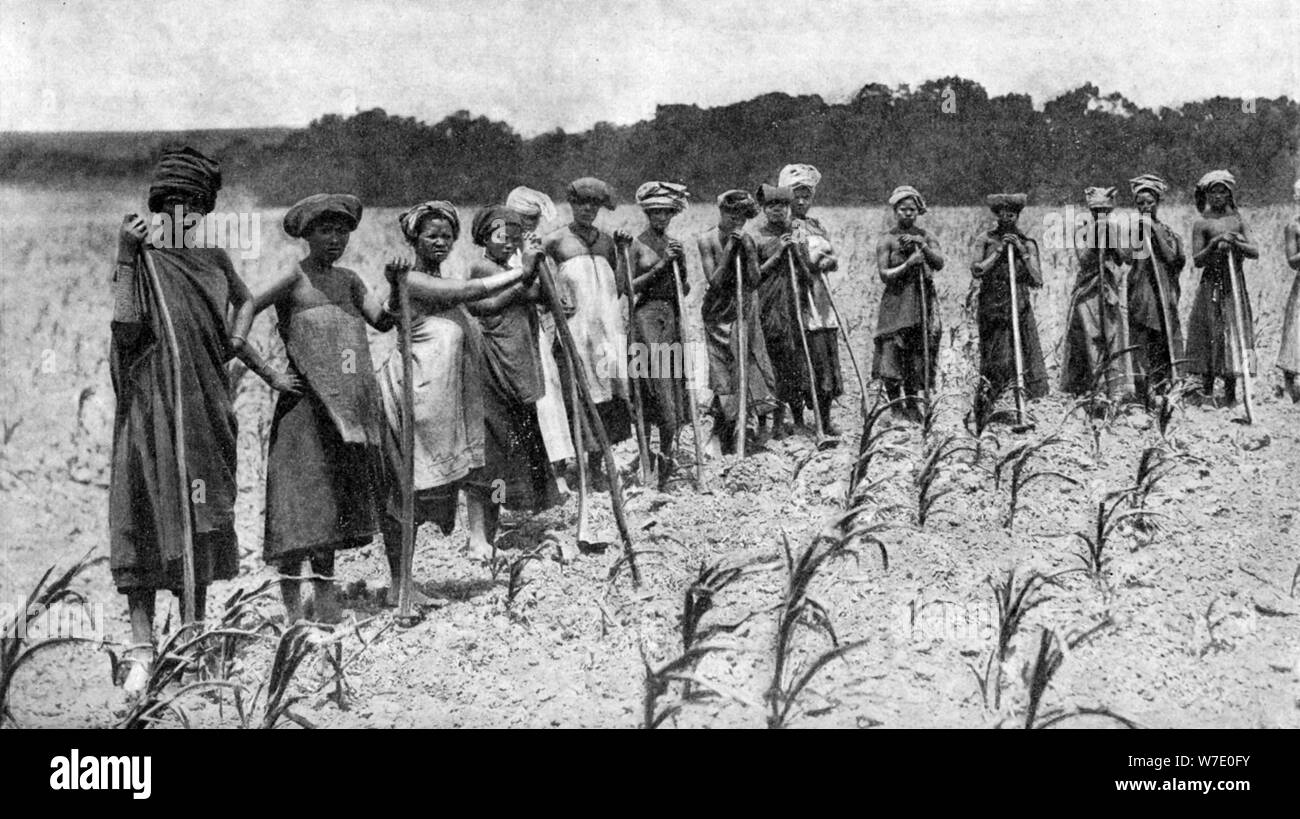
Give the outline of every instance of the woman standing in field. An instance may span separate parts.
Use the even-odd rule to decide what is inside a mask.
[[[937,238],[916,224],[916,219],[927,211],[924,199],[915,187],[904,185],[896,188],[888,198],[898,223],[876,244],[877,271],[885,287],[879,309],[872,377],[882,379],[889,401],[907,396],[905,407],[895,411],[895,416],[920,421],[917,395],[935,387],[936,357],[942,335],[937,294],[931,272],[943,269],[945,262]],[[927,331],[930,355],[927,368],[925,357]]]
[[[1215,170],[1206,174],[1198,181],[1195,192],[1196,207],[1202,216],[1194,222],[1192,230],[1193,265],[1204,269],[1190,315],[1187,350],[1189,371],[1202,377],[1202,398],[1207,401],[1213,401],[1215,377],[1224,378],[1224,401],[1229,407],[1236,402],[1236,374],[1255,371],[1253,317],[1248,292],[1240,293],[1244,326],[1238,327],[1234,315],[1233,281],[1230,273],[1228,253],[1232,254],[1243,285],[1245,281],[1242,259],[1258,259],[1258,249],[1248,237],[1235,203],[1235,178],[1227,170]],[[1241,362],[1242,342],[1253,360]]]
[[[1299,273],[1294,280],[1285,309],[1281,342],[1277,363],[1284,375],[1285,388],[1294,403],[1300,403],[1300,386],[1296,383],[1300,374],[1300,217],[1286,224],[1284,232],[1284,248],[1288,266]],[[1300,179],[1293,186],[1293,198],[1300,204]]]
[[[717,225],[700,235],[697,242],[707,283],[701,311],[709,357],[709,384],[714,396],[711,406],[713,429],[709,451],[730,454],[735,452],[737,423],[749,424],[749,419],[738,419],[739,411],[741,336],[736,323],[743,327],[745,342],[745,361],[746,415],[760,419],[780,406],[773,393],[775,380],[761,327],[757,290],[760,280],[757,248],[752,236],[744,230],[745,222],[758,215],[758,205],[749,191],[731,190],[718,197],[719,216]],[[742,274],[740,278],[743,306],[738,310],[736,266],[738,258]]]
[[[804,248],[807,261],[807,294],[801,301],[805,328],[817,391],[823,430],[830,435],[838,435],[830,420],[831,405],[843,393],[842,371],[839,359],[839,343],[840,329],[829,291],[826,276],[838,269],[838,258],[826,230],[817,219],[808,214],[822,175],[815,167],[807,164],[792,164],[784,167],[778,177],[778,187],[791,190],[790,223],[795,240]]]
[[[537,308],[539,319],[539,348],[545,391],[536,404],[537,418],[548,457],[553,466],[558,491],[563,497],[569,494],[564,475],[564,463],[574,456],[574,449],[563,397],[564,393],[554,352],[557,340],[554,316],[546,305],[539,304]],[[523,228],[522,247],[514,256],[515,263],[522,264],[523,247],[542,246],[540,227],[555,220],[557,213],[553,200],[544,193],[522,186],[511,190],[505,205],[520,214]],[[562,306],[571,314],[572,305],[562,301]]]
[[[1176,370],[1175,363],[1185,355],[1179,315],[1180,274],[1185,264],[1184,246],[1176,233],[1158,218],[1159,202],[1169,188],[1164,180],[1154,174],[1145,174],[1130,180],[1130,189],[1140,218],[1138,246],[1121,250],[1123,261],[1132,265],[1128,277],[1128,319],[1130,331],[1130,344],[1134,346],[1135,389],[1139,398],[1146,402],[1154,385],[1171,383]]]
[[[632,354],[630,377],[642,379],[642,395],[646,397],[647,422],[657,423],[660,440],[660,458],[657,471],[660,491],[665,489],[675,467],[674,448],[680,426],[688,411],[685,402],[691,399],[686,388],[684,318],[678,315],[676,288],[681,287],[683,296],[689,293],[685,264],[685,253],[681,242],[665,233],[671,222],[686,206],[687,190],[684,185],[654,181],[640,185],[635,198],[646,215],[649,226],[631,244],[629,251],[636,301],[634,309],[635,338],[643,347]],[[670,372],[642,372],[637,359],[651,369],[669,365]]]
[[[1016,366],[1013,336],[1008,254],[1014,254],[1017,276],[1016,289],[1025,393],[1025,400],[1047,396],[1048,384],[1035,317],[1028,296],[1028,288],[1040,288],[1042,284],[1037,243],[1018,228],[1017,221],[1027,201],[1026,194],[991,194],[986,200],[997,219],[997,225],[976,239],[976,257],[971,266],[972,276],[979,281],[978,312],[981,384],[977,393],[974,410],[978,417],[989,411],[1008,385],[1016,387]]]
[[[491,296],[526,280],[525,270],[505,271],[478,279],[462,280],[444,274],[443,267],[461,230],[456,208],[448,202],[435,200],[412,207],[398,217],[402,232],[415,251],[415,268],[405,261],[391,261],[384,270],[391,288],[388,311],[394,311],[398,278],[405,276],[412,307],[411,350],[414,384],[414,464],[415,524],[434,521],[447,536],[453,531],[459,490],[465,489],[470,525],[470,559],[488,559],[492,551],[485,530],[491,487],[483,479],[485,437],[483,403],[483,343],[478,324],[465,310],[465,303]],[[401,568],[400,526],[402,450],[402,355],[395,348],[379,373],[380,390],[388,428],[386,448],[390,488],[383,530],[392,579],[387,602],[396,606]],[[429,605],[431,601],[413,588],[415,605]]]
[[[631,437],[631,424],[627,401],[627,388],[622,375],[626,350],[624,321],[618,298],[625,294],[624,277],[615,273],[621,263],[616,252],[615,237],[596,227],[595,220],[601,208],[614,209],[612,192],[605,182],[592,178],[581,178],[568,185],[567,196],[573,210],[573,222],[546,237],[545,251],[558,265],[556,284],[561,297],[575,305],[575,313],[567,318],[581,369],[611,445]],[[604,468],[598,439],[588,426],[583,425],[584,440],[574,445],[587,453],[590,473],[596,483],[603,479]],[[621,245],[631,243],[632,236],[620,230],[617,239]],[[569,363],[562,357],[556,362],[566,371]],[[571,407],[571,411],[581,412],[581,407]]]
[[[242,351],[253,317],[251,295],[223,249],[201,247],[190,227],[181,248],[158,243],[144,218],[131,213],[122,220],[112,289],[114,302],[109,360],[116,399],[109,499],[110,565],[116,589],[127,597],[133,644],[127,655],[129,666],[124,689],[135,694],[144,688],[154,656],[153,626],[157,590],[166,589],[183,598],[185,560],[192,556],[194,575],[194,607],[191,613],[196,620],[204,618],[207,585],[213,581],[236,577],[240,555],[234,526],[236,486],[236,424],[225,366],[230,357]],[[148,210],[189,223],[212,211],[222,179],[218,162],[187,146],[162,154],[148,192]],[[233,326],[227,334],[227,307],[236,308]],[[177,423],[183,436],[183,458],[174,438]]]
[[[486,512],[486,522],[471,521],[471,530],[483,530],[488,544],[495,543],[501,504],[510,509],[539,512],[560,502],[538,421],[536,403],[545,391],[538,337],[537,302],[541,299],[540,284],[531,276],[540,260],[541,249],[536,243],[522,249],[517,267],[514,262],[522,240],[523,221],[515,211],[505,206],[491,206],[478,211],[470,228],[474,244],[484,248],[483,257],[471,265],[470,280],[484,280],[516,270],[523,270],[527,278],[487,298],[468,303],[467,310],[477,317],[483,334],[485,448],[483,478],[494,490],[487,504],[470,507],[471,513]]]
[[[289,364],[286,374],[269,374],[254,352],[249,354],[250,367],[280,391],[271,427],[267,461],[264,560],[280,569],[282,594],[290,623],[306,615],[323,622],[337,622],[341,616],[333,576],[337,550],[366,545],[379,533],[384,484],[382,414],[365,325],[387,332],[395,322],[355,272],[336,265],[362,216],[362,205],[354,195],[316,194],[297,203],[286,213],[282,225],[288,236],[306,240],[310,254],[253,299],[255,313],[274,305]],[[304,558],[311,563],[314,595],[310,611],[304,610],[299,577]]]
[[[1123,363],[1124,317],[1120,298],[1119,281],[1125,260],[1117,243],[1109,240],[1119,232],[1110,229],[1110,215],[1115,205],[1116,187],[1088,187],[1084,192],[1091,218],[1091,238],[1075,250],[1079,267],[1067,314],[1060,387],[1064,392],[1077,395],[1092,394],[1095,386],[1108,395],[1121,388],[1126,380]],[[1109,359],[1105,372],[1101,374],[1100,367]]]

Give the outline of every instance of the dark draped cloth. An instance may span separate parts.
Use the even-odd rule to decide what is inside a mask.
[[[1186,355],[1188,371],[1203,376],[1236,376],[1244,371],[1238,338],[1244,337],[1249,359],[1247,363],[1252,376],[1256,370],[1253,318],[1248,292],[1243,292],[1241,298],[1244,328],[1238,327],[1233,308],[1233,285],[1226,254],[1217,252],[1211,256],[1203,271],[1190,315]],[[1238,273],[1244,277],[1240,253],[1234,258]]]
[[[311,290],[291,304],[278,304],[279,330],[292,369],[307,384],[302,396],[282,393],[278,396],[268,446],[264,558],[268,563],[298,560],[315,552],[366,545],[378,533],[384,501],[383,417],[365,325],[355,293],[364,286],[353,271],[336,268],[309,278]]]
[[[1157,222],[1154,227],[1176,248],[1173,259],[1164,258],[1158,245],[1153,242],[1152,248],[1158,258],[1158,270],[1149,257],[1134,255],[1128,278],[1128,318],[1130,330],[1130,344],[1137,347],[1133,354],[1135,373],[1152,381],[1167,378],[1169,373],[1171,345],[1175,359],[1184,358],[1184,342],[1179,315],[1180,283],[1179,278],[1185,263],[1181,240],[1167,225]],[[1162,282],[1166,296],[1163,316],[1160,295]],[[1170,327],[1166,329],[1164,316],[1168,316]]]
[[[1089,248],[1080,254],[1078,271],[1069,307],[1061,373],[1061,389],[1067,393],[1080,394],[1092,393],[1094,375],[1107,355],[1115,355],[1124,348],[1124,319],[1119,290],[1122,259],[1117,250],[1107,248],[1104,252],[1105,275],[1100,274],[1097,249]],[[1123,355],[1112,360],[1098,385],[1104,392],[1106,383],[1119,388],[1125,381]]]
[[[225,363],[231,357],[225,321],[229,284],[235,272],[224,249],[182,248],[147,249],[158,275],[161,293],[153,293],[144,265],[137,263],[139,322],[111,324],[110,370],[116,398],[109,500],[110,566],[118,590],[181,589],[183,514],[192,516],[196,582],[201,585],[238,575],[238,546],[233,525],[236,494],[236,426]],[[185,450],[184,469],[187,485],[178,484],[178,460],[173,435],[178,416],[172,400],[178,370],[169,350],[160,306],[165,305],[177,340]]]
[[[783,261],[776,264],[762,276],[758,288],[761,322],[768,354],[774,371],[776,398],[798,413],[806,406],[811,407],[808,366],[800,337],[800,325],[797,304],[807,297],[807,290],[801,280],[798,295],[793,290],[788,262]],[[781,251],[780,233],[765,224],[755,236],[760,265]]]
[[[629,363],[629,377],[638,377],[644,399],[647,423],[679,428],[688,418],[685,372],[687,347],[681,333],[681,323],[677,308],[677,296],[673,278],[677,273],[673,264],[638,293],[634,315],[636,336],[634,340],[646,346],[640,355],[632,352]],[[667,255],[667,238],[646,230],[636,241],[654,253],[656,263]],[[629,256],[637,266],[640,256],[635,247]],[[646,274],[648,266],[633,271],[633,278]],[[648,372],[640,372],[643,366]]]
[[[996,397],[1016,381],[1009,273],[1006,256],[1003,252],[994,268],[981,277],[978,298],[978,320],[980,359],[980,376],[989,383],[982,388],[987,396]],[[1048,394],[1048,380],[1036,320],[1029,299],[1029,278],[1018,252],[1016,289],[1026,400],[1042,397]],[[1029,243],[1034,242],[1022,233],[1020,238]],[[990,230],[989,236],[996,239],[1000,234]]]
[[[922,388],[925,352],[922,334],[922,301],[920,288],[925,287],[927,309],[925,313],[930,339],[930,361],[929,384],[933,389],[942,330],[936,289],[931,278],[923,277],[921,268],[911,267],[901,276],[885,284],[879,307],[872,372],[872,377],[904,381],[909,392],[913,393]],[[901,265],[908,257],[895,245],[886,264],[891,268]],[[896,227],[889,231],[893,236],[904,232]],[[925,235],[921,230],[907,231],[914,235]]]

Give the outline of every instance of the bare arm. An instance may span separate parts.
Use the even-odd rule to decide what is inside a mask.
[[[385,309],[373,292],[368,288],[359,276],[353,273],[352,292],[354,304],[369,325],[380,332],[385,332],[393,328],[396,324],[396,317]]]
[[[986,235],[981,237],[978,247],[977,258],[971,265],[972,276],[977,279],[981,278],[991,270],[998,262],[1002,249],[1001,243],[996,241]]]
[[[1294,222],[1287,224],[1284,234],[1284,241],[1287,265],[1292,269],[1300,272],[1300,225]]]
[[[408,287],[412,298],[439,308],[474,301],[499,292],[519,282],[525,276],[522,270],[503,271],[483,278],[468,280],[449,279],[431,275],[425,272],[413,270],[406,274]],[[390,297],[390,304],[395,295],[395,291]]]

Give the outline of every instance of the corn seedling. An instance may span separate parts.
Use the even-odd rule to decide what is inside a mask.
[[[524,578],[524,570],[530,561],[541,559],[545,544],[541,544],[526,551],[508,564],[508,570],[507,589],[505,599],[505,608],[510,610],[520,591],[530,582]]]
[[[1040,632],[1039,648],[1029,676],[1028,702],[1024,725],[1024,729],[1043,729],[1072,718],[1083,716],[1105,716],[1131,729],[1138,728],[1136,723],[1105,708],[1078,708],[1068,711],[1061,709],[1046,710],[1039,720],[1039,711],[1043,697],[1049,686],[1052,678],[1059,669],[1066,657],[1059,647],[1059,640],[1053,631],[1043,628]],[[1099,629],[1109,624],[1107,620],[1083,635],[1068,642],[1069,650],[1074,649]]]
[[[702,625],[703,618],[713,609],[716,596],[736,580],[752,569],[744,565],[724,568],[721,560],[710,565],[701,564],[697,577],[687,589],[684,596],[680,627],[684,651],[689,651],[716,636],[733,632],[754,616],[753,612],[735,623]]]
[[[93,563],[89,552],[51,582],[54,566],[47,569],[26,599],[24,608],[0,624],[0,726],[14,718],[9,708],[10,687],[18,670],[42,651],[60,645],[83,642],[95,642],[86,638],[74,636],[46,636],[34,643],[28,641],[29,630],[35,621],[54,607],[63,604],[76,605],[87,618],[91,616],[83,597],[70,587],[74,579]]]
[[[1218,601],[1216,596],[1211,602],[1201,617],[1209,641],[1199,650],[1198,657],[1203,657],[1212,651],[1216,653],[1231,647],[1231,643],[1218,637],[1215,632],[1218,627],[1228,618],[1230,614],[1225,614],[1216,618],[1213,614],[1214,609]]]
[[[1028,464],[1035,455],[1047,447],[1061,442],[1060,436],[1053,434],[1037,441],[1015,447],[1000,458],[995,466],[994,473],[995,488],[1000,488],[1004,469],[1009,475],[1010,502],[1007,515],[1004,521],[1004,528],[1012,529],[1022,492],[1031,483],[1041,478],[1055,477],[1075,486],[1079,486],[1079,481],[1058,471],[1047,470],[1039,471],[1027,470]]]
[[[745,705],[755,705],[750,700],[733,690],[698,675],[695,669],[700,660],[715,652],[725,650],[722,645],[697,645],[657,668],[653,667],[645,653],[644,646],[639,647],[644,666],[642,727],[648,729],[658,728],[667,720],[677,715],[685,705],[692,686],[697,686]],[[684,685],[683,697],[677,701],[661,707],[659,701],[668,694],[671,685],[674,681]]]
[[[796,557],[791,551],[788,539],[782,537],[787,569],[787,585],[779,613],[774,650],[774,667],[772,680],[766,696],[769,704],[768,728],[781,728],[787,725],[800,695],[816,675],[829,663],[864,645],[866,640],[841,644],[834,630],[829,613],[823,604],[808,594],[809,586],[820,568],[828,561],[853,554],[842,542],[832,542],[825,550],[817,547],[826,540],[818,537]],[[825,634],[833,647],[799,669],[793,668],[794,645],[800,626]]]
[[[979,464],[982,460],[985,447],[991,444],[995,450],[1000,449],[1000,440],[989,429],[993,414],[991,407],[985,407],[977,402],[977,405],[967,412],[963,417],[963,426],[975,443],[974,457],[973,464]]]
[[[962,441],[955,435],[947,435],[927,452],[914,481],[917,491],[917,521],[919,526],[924,526],[932,508],[938,499],[954,491],[953,486],[935,492],[933,488],[940,475],[940,467],[947,460],[962,452],[975,453],[976,447]]]
[[[243,702],[243,691],[237,688],[235,698],[242,725],[248,728],[251,723],[251,716],[260,697],[265,696],[266,704],[258,728],[273,729],[284,719],[308,728],[314,728],[314,724],[291,711],[292,706],[305,699],[307,695],[290,695],[292,681],[302,663],[316,647],[315,631],[318,627],[309,623],[298,623],[289,627],[279,638],[267,679],[260,683],[248,705]]]
[[[887,426],[877,430],[878,423],[885,413],[895,407],[906,403],[906,397],[884,402],[878,397],[870,409],[863,415],[863,426],[859,442],[858,454],[851,470],[848,490],[846,494],[846,505],[851,506],[861,485],[868,477],[870,466],[876,455],[895,448],[884,443],[884,437],[892,429]]]
[[[1047,596],[1041,594],[1042,586],[1055,584],[1055,576],[1045,576],[1035,571],[1028,574],[1021,585],[1016,586],[1014,569],[1008,569],[1001,583],[995,584],[991,576],[986,581],[993,593],[998,615],[997,647],[989,653],[982,675],[973,665],[967,663],[977,681],[984,707],[988,709],[991,692],[994,710],[1000,709],[1005,664],[1013,652],[1012,642],[1021,625],[1026,614],[1049,600]]]

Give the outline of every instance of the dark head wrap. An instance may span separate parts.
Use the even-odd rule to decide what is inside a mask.
[[[989,208],[995,212],[1004,208],[1010,208],[1018,212],[1022,211],[1026,205],[1027,201],[1027,195],[1023,193],[1010,194],[1006,193],[1001,193],[997,194],[991,194],[986,197],[986,202]]]
[[[446,221],[450,224],[454,240],[459,238],[460,228],[460,221],[455,206],[449,202],[442,200],[430,200],[414,206],[399,215],[398,219],[403,233],[408,242],[414,243],[418,237],[425,220],[431,217],[435,217]]]
[[[745,190],[733,189],[718,196],[716,201],[719,208],[724,211],[740,215],[747,219],[751,219],[757,216],[759,209],[756,201],[751,193]]]
[[[613,193],[609,185],[603,181],[592,177],[585,177],[572,181],[566,189],[566,199],[571,203],[578,201],[598,201],[602,207],[613,210]]]
[[[345,194],[326,194],[322,193],[307,197],[292,206],[286,213],[283,220],[283,228],[289,236],[299,238],[309,232],[314,222],[326,216],[340,217],[350,225],[349,230],[355,230],[362,216],[362,204],[356,196]]]
[[[1168,190],[1168,184],[1158,175],[1147,173],[1129,180],[1131,194],[1135,197],[1143,191],[1149,192],[1158,200],[1162,199]]]
[[[792,189],[785,187],[779,187],[764,183],[760,185],[755,194],[755,198],[759,205],[763,206],[773,203],[783,203],[788,204],[792,203],[794,198]]]
[[[219,163],[189,146],[164,151],[156,167],[149,191],[148,204],[150,212],[160,212],[163,207],[163,199],[168,193],[178,192],[197,197],[205,214],[215,207],[216,195],[222,183]]]
[[[476,213],[471,225],[471,238],[476,245],[485,246],[491,235],[497,230],[507,225],[514,225],[522,228],[522,218],[518,212],[506,206],[497,205],[483,208]]]

